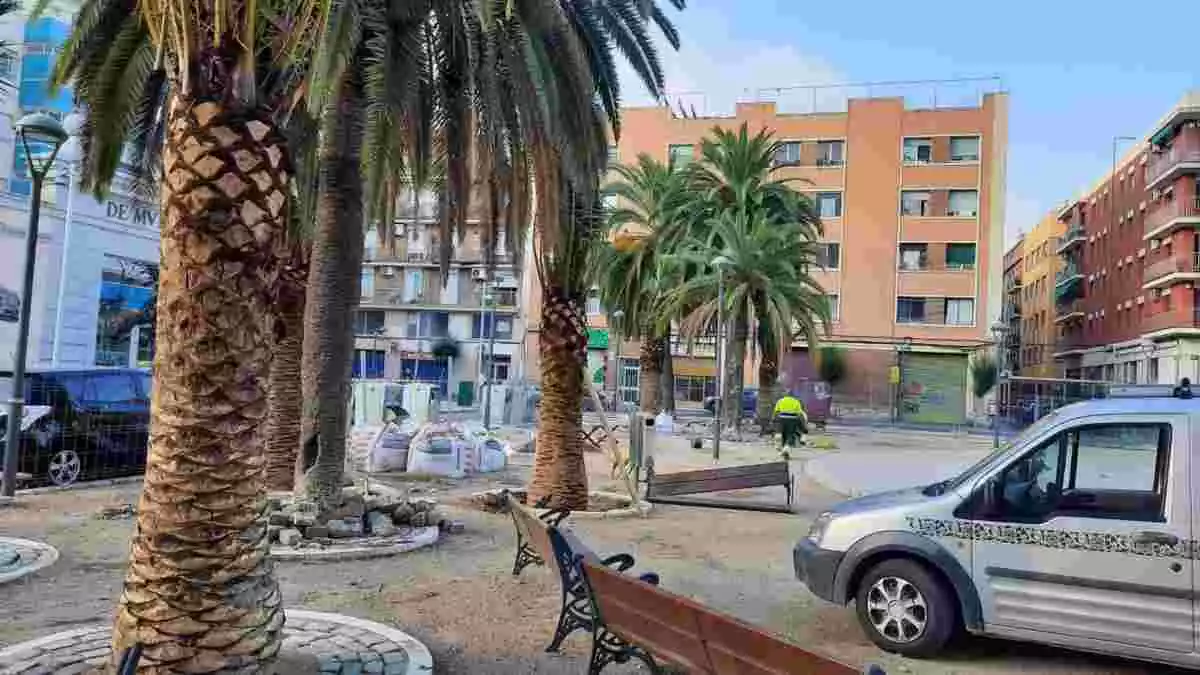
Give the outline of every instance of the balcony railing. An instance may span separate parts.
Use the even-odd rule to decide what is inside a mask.
[[[1145,233],[1149,235],[1168,225],[1171,221],[1181,218],[1200,218],[1200,196],[1195,197],[1175,199],[1168,202],[1160,202],[1151,210],[1147,214],[1145,220]]]
[[[1056,286],[1060,286],[1079,279],[1083,276],[1081,271],[1076,264],[1072,263],[1067,265],[1061,270],[1056,273]]]
[[[1056,307],[1055,322],[1060,323],[1081,319],[1083,318],[1084,312],[1083,299],[1077,298],[1068,302],[1059,303]]]
[[[1082,244],[1086,239],[1086,233],[1083,226],[1077,223],[1072,223],[1061,238],[1061,244],[1057,247],[1057,252],[1061,253],[1071,248],[1077,244]]]
[[[1167,310],[1141,317],[1139,324],[1141,332],[1148,333],[1174,328],[1181,328],[1185,329],[1200,327],[1200,315],[1193,310],[1181,311]]]
[[[1172,147],[1163,152],[1150,155],[1146,170],[1146,184],[1150,185],[1182,163],[1200,163],[1200,134],[1194,133],[1196,130],[1184,130],[1175,140]]]
[[[1143,283],[1149,283],[1171,274],[1182,273],[1195,273],[1200,272],[1200,253],[1186,253],[1172,256],[1146,266],[1143,277]]]

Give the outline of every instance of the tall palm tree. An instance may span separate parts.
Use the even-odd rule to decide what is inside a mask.
[[[309,495],[326,502],[337,493],[345,447],[345,400],[352,353],[349,319],[356,299],[359,264],[351,250],[362,250],[362,202],[366,203],[369,217],[389,227],[394,199],[403,185],[422,186],[438,163],[445,184],[439,200],[441,267],[448,266],[456,230],[465,220],[472,191],[483,196],[484,243],[490,279],[500,229],[514,254],[519,254],[532,205],[532,184],[538,185],[538,211],[555,230],[562,221],[558,191],[565,184],[585,185],[602,171],[607,144],[605,126],[619,130],[619,94],[613,52],[620,51],[655,92],[661,88],[661,70],[646,26],[654,22],[677,45],[674,29],[655,3],[638,0],[572,0],[561,2],[465,3],[460,0],[386,1],[358,0],[335,12],[319,71],[347,75],[362,71],[362,93],[339,104],[339,122],[362,132],[361,138],[342,137],[339,173],[322,182],[322,199],[338,207],[319,210],[305,364],[306,412],[302,434],[306,462],[315,462],[305,486]],[[348,184],[356,182],[360,148],[365,151],[365,195],[359,197]],[[323,246],[324,234],[338,238],[337,245]]]
[[[604,188],[606,193],[618,199],[617,206],[608,214],[610,235],[620,239],[630,227],[638,229],[638,241],[628,250],[623,250],[619,243],[608,243],[598,248],[593,273],[599,285],[601,303],[606,307],[622,309],[630,338],[640,338],[639,373],[640,407],[643,412],[656,413],[662,406],[663,369],[669,346],[670,324],[655,313],[658,299],[667,286],[660,273],[659,257],[672,250],[688,231],[685,210],[689,203],[689,173],[685,167],[663,164],[643,153],[634,164],[614,167],[617,179]]]
[[[717,317],[719,283],[725,286],[724,316],[734,328],[728,361],[743,359],[748,327],[753,319],[758,322],[762,359],[777,364],[782,354],[789,348],[793,335],[801,335],[814,346],[829,321],[829,310],[823,290],[809,272],[816,260],[816,248],[805,223],[776,220],[767,210],[724,210],[706,224],[707,236],[690,235],[664,262],[679,281],[663,297],[663,313],[687,313],[680,327],[683,335],[693,337],[711,329]],[[710,263],[717,252],[729,260],[724,270],[714,269]],[[741,383],[734,379],[731,384],[740,403]],[[714,251],[713,241],[719,241],[721,248]],[[727,375],[734,369],[727,366]]]
[[[306,81],[313,46],[324,29],[325,5],[279,0],[204,2],[169,0],[85,0],[58,61],[55,82],[73,81],[90,117],[84,129],[85,180],[102,192],[117,170],[126,138],[153,163],[155,141],[161,139],[162,238],[149,456],[127,572],[113,632],[114,656],[138,641],[144,645],[143,666],[163,672],[223,672],[261,669],[278,653],[284,614],[269,557],[265,523],[263,425],[273,328],[273,296],[287,239],[289,194],[295,169],[286,130]]]
[[[706,238],[713,257],[727,246],[715,228],[704,233],[705,227],[721,220],[724,214],[731,214],[734,220],[741,216],[748,222],[758,222],[760,213],[768,221],[796,225],[796,236],[811,245],[823,234],[820,221],[810,201],[791,186],[794,179],[781,177],[775,158],[779,144],[768,130],[761,130],[752,135],[744,122],[735,132],[717,127],[700,143],[700,159],[694,166],[693,188],[699,196],[694,205],[691,217],[696,235]],[[731,384],[726,390],[722,408],[729,424],[740,425],[742,393],[744,382],[743,367],[751,323],[752,313],[729,314],[732,329],[726,343],[725,381]],[[790,346],[792,332],[776,333],[778,326],[760,319],[755,338],[760,348],[760,407],[773,404],[781,354]]]

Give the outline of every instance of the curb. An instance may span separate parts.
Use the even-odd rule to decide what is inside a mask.
[[[33,563],[20,566],[13,570],[0,573],[0,584],[15,580],[35,573],[54,564],[59,559],[59,553],[56,548],[44,543],[32,540],[16,538],[0,537],[0,544],[6,544],[44,551]]]
[[[392,556],[431,546],[437,543],[439,536],[439,529],[436,525],[422,528],[414,528],[413,538],[408,541],[400,541],[389,545],[353,546],[318,548],[297,548],[277,546],[271,548],[271,557],[276,560],[307,562],[323,562],[360,560]]]
[[[130,476],[108,479],[104,479],[89,481],[82,481],[64,486],[45,486],[34,488],[21,489],[16,491],[16,497],[46,494],[94,488],[115,487],[140,483],[144,480],[144,476]]]

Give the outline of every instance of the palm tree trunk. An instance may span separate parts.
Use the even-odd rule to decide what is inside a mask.
[[[148,460],[127,572],[115,622],[112,641],[114,660],[137,641],[144,646],[141,670],[168,673],[258,672],[267,668],[279,649],[284,616],[269,554],[264,501],[266,386],[272,346],[272,297],[278,272],[276,250],[284,236],[291,176],[290,156],[284,137],[266,114],[174,97],[170,100],[163,157],[161,259],[157,312],[157,340]]]
[[[774,406],[780,394],[778,384],[779,371],[777,357],[774,353],[764,348],[761,352],[761,358],[758,371],[759,379],[759,386],[756,412],[761,434],[768,435],[772,432],[772,422]]]
[[[662,409],[673,416],[676,410],[675,397],[673,359],[671,347],[671,333],[668,329],[665,339],[666,347],[663,355],[662,364],[660,402]]]
[[[301,429],[301,449],[296,472],[303,473],[303,490],[322,512],[336,505],[340,498],[343,477],[354,344],[352,317],[359,299],[364,241],[363,184],[361,173],[361,146],[364,106],[359,53],[347,69],[337,95],[326,114],[319,163],[317,218],[313,238],[302,364],[303,411]]]
[[[744,387],[744,362],[749,332],[747,312],[742,308],[734,308],[735,316],[733,323],[733,329],[727,344],[726,377],[725,423],[735,429],[740,436],[742,413],[742,394]]]
[[[586,362],[587,330],[580,303],[559,286],[544,287],[539,344],[541,367],[542,398],[533,474],[528,493],[529,503],[537,503],[545,499],[548,505],[571,510],[585,510],[588,503],[587,477],[581,438],[581,414],[584,391],[583,375]]]
[[[639,354],[639,388],[640,410],[646,413],[655,414],[660,410],[661,402],[662,366],[664,347],[664,337],[646,337],[641,340]]]
[[[273,354],[269,374],[266,443],[267,463],[266,478],[268,490],[283,491],[293,490],[296,459],[299,451],[302,398],[301,383],[301,369],[305,303],[308,269],[308,254],[305,244],[294,243],[289,250],[280,273],[277,306],[278,316]]]

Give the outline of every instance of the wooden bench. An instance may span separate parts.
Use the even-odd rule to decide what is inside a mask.
[[[853,675],[859,671],[849,666],[806,650],[743,622],[705,607],[689,599],[658,588],[655,579],[641,579],[617,573],[584,557],[575,561],[592,605],[593,623],[593,646],[588,675],[597,675],[610,663],[623,663],[635,657],[644,662],[654,674],[662,672],[659,663],[667,663],[697,675]],[[872,665],[867,673],[883,675],[882,670]]]
[[[618,554],[602,559],[569,533],[558,529],[557,525],[570,514],[566,511],[554,510],[539,515],[509,495],[508,503],[517,533],[517,558],[513,571],[514,577],[530,564],[551,564],[559,576],[562,595],[560,614],[552,640],[546,649],[547,653],[557,651],[566,637],[578,630],[593,631],[591,605],[574,560],[580,558],[621,571],[634,567],[634,559],[629,554]]]
[[[648,464],[648,472],[646,498],[648,502],[681,505],[791,513],[792,507],[793,489],[789,466],[785,460],[769,463],[661,474],[654,472],[652,463]],[[736,500],[688,499],[680,496],[722,491],[766,487],[783,486],[787,492],[787,502],[785,506]]]

